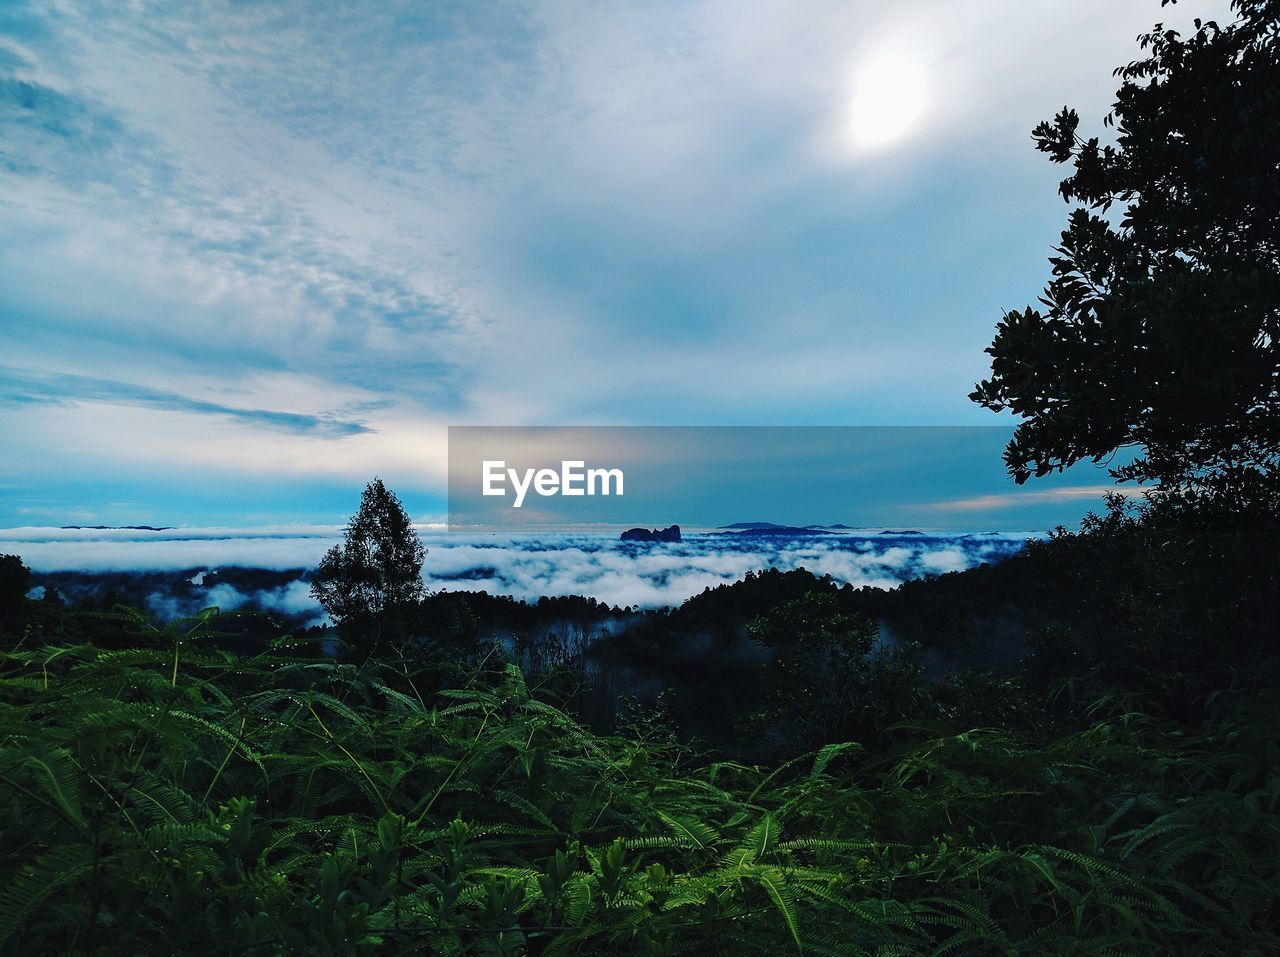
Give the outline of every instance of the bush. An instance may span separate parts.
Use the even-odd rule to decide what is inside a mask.
[[[772,954],[1266,953],[1275,951],[1280,782],[1268,731],[1280,716],[1274,696],[1221,697],[1214,724],[1197,736],[1120,709],[1075,734],[1041,744],[1008,732],[916,723],[891,729],[895,747],[877,758],[838,742],[772,769],[701,760],[664,733],[599,737],[530,693],[518,668],[489,660],[460,686],[427,695],[403,661],[368,661],[361,667],[297,656],[284,638],[252,659],[203,649],[218,619],[210,613],[152,634],[151,647],[48,646],[8,652],[0,661],[0,861],[8,878],[0,892],[0,951],[114,953]]]

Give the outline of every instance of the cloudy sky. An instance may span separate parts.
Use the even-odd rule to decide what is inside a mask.
[[[447,424],[853,425],[988,424],[990,416],[966,402],[1001,310],[1034,301],[1065,211],[1054,192],[1061,172],[1030,147],[1029,128],[1070,102],[1097,131],[1116,84],[1110,70],[1138,55],[1133,37],[1154,22],[1224,14],[1225,3],[1191,2],[1162,10],[1155,0],[914,0],[910,2],[360,3],[7,1],[0,6],[0,466],[0,525],[334,521],[352,510],[361,483],[380,473],[420,518],[442,515]]]

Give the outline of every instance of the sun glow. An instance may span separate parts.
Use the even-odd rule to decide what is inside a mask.
[[[869,148],[886,146],[901,139],[914,128],[924,111],[927,101],[928,85],[925,67],[918,61],[900,54],[885,54],[868,61],[858,72],[851,112],[852,133],[856,146]]]

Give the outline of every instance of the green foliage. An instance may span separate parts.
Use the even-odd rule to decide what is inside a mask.
[[[788,748],[818,748],[830,741],[875,739],[882,729],[903,718],[920,714],[926,695],[921,671],[912,648],[877,648],[878,627],[868,618],[843,611],[837,595],[829,591],[812,591],[779,606],[749,623],[746,634],[766,655],[758,667],[752,700],[759,703],[738,724],[747,736],[765,735],[784,742]]]
[[[1205,697],[1223,688],[1265,687],[1272,679],[1280,622],[1280,534],[1260,521],[1245,527],[1242,515],[1223,514],[1219,508],[1192,508],[1169,499],[1133,503],[1112,495],[1103,514],[1088,516],[1077,533],[1059,529],[1049,540],[1029,543],[1017,578],[1006,583],[1024,589],[1039,627],[1020,668],[1033,688],[1060,689],[1059,699],[1075,699],[1081,706],[1118,689],[1143,697],[1143,710],[1197,722]]]
[[[1055,162],[1074,165],[1059,189],[1065,201],[1077,203],[1058,247],[1041,306],[1007,313],[990,348],[992,374],[970,397],[992,410],[1010,409],[1023,419],[1005,454],[1009,469],[1019,483],[1086,458],[1100,461],[1122,446],[1141,446],[1145,457],[1117,471],[1124,478],[1160,480],[1166,491],[1207,490],[1233,497],[1263,495],[1275,506],[1280,443],[1280,169],[1280,5],[1274,0],[1232,0],[1238,19],[1226,25],[1198,21],[1188,37],[1158,25],[1140,40],[1145,57],[1116,71],[1123,82],[1106,123],[1117,131],[1112,145],[1078,135],[1079,116],[1068,108],[1034,130],[1035,144]]]
[[[357,658],[374,652],[384,637],[393,640],[407,638],[406,616],[426,594],[420,573],[426,553],[398,497],[376,477],[363,491],[359,508],[348,524],[343,542],[327,551],[313,578],[311,591],[336,624]]]
[[[1060,740],[1037,741],[1013,732],[916,723],[892,729],[893,747],[877,755],[837,742],[772,769],[701,760],[665,735],[599,737],[529,691],[520,669],[490,660],[457,686],[430,693],[401,660],[369,659],[361,667],[270,652],[250,659],[208,649],[219,619],[210,613],[140,637],[132,649],[45,645],[11,650],[0,666],[0,952],[149,953],[734,954],[1262,954],[1276,949],[1280,779],[1269,731],[1280,717],[1274,694],[1217,699],[1212,723],[1195,735],[1121,709]]]

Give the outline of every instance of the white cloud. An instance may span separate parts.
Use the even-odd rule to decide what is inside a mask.
[[[1117,494],[1129,497],[1139,497],[1144,493],[1141,488],[1110,485],[1096,485],[1041,489],[1019,489],[1012,492],[969,497],[925,504],[919,507],[938,512],[991,512],[1038,503],[1056,503],[1082,501],[1100,502],[1106,494]]]
[[[89,571],[212,568],[232,564],[272,569],[313,568],[328,548],[342,537],[339,526],[284,526],[262,530],[222,528],[187,528],[161,532],[143,532],[128,530],[87,530],[24,528],[0,530],[0,550],[20,555],[29,566],[38,571],[74,570]]]
[[[709,587],[740,580],[750,570],[801,568],[858,586],[887,588],[919,575],[955,571],[1011,554],[1025,539],[1016,535],[953,536],[943,535],[903,539],[855,534],[807,539],[744,538],[716,533],[687,535],[683,543],[650,547],[623,546],[613,534],[562,534],[539,536],[470,535],[423,530],[422,537],[429,550],[423,576],[430,589],[485,591],[532,600],[544,595],[586,595],[614,605],[652,607],[675,605]],[[313,568],[342,531],[336,526],[281,526],[257,531],[225,528],[189,528],[164,531],[12,529],[0,530],[0,551],[17,553],[37,572],[196,569],[243,566],[280,570]],[[178,601],[161,592],[152,598],[155,609],[192,611],[210,604],[229,609],[250,603],[278,611],[320,614],[305,582],[299,581],[246,595],[225,582],[211,587],[203,597]]]

